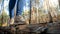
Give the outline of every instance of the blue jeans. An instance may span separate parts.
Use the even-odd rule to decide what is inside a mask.
[[[10,18],[13,18],[14,16],[14,8],[16,1],[17,0],[10,0],[9,3],[9,12]]]
[[[13,18],[14,16],[14,10],[13,10],[15,5],[17,5],[17,7],[16,16],[21,15],[22,15],[23,10],[24,12],[24,7],[30,8],[30,0],[10,0],[9,4],[9,8],[10,18]],[[28,2],[28,6],[27,4]]]

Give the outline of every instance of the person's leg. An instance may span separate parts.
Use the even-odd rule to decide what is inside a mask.
[[[23,7],[24,3],[23,0],[18,0],[17,5],[16,17],[17,16],[22,15],[23,9],[24,5]]]
[[[19,0],[17,4],[17,7],[16,16],[19,16],[20,20],[20,21],[24,21],[29,22],[27,21],[29,17],[30,5],[30,0]],[[27,13],[26,14],[26,12],[27,12]]]
[[[24,24],[22,20],[24,18],[22,17],[22,12],[23,12],[23,6],[25,2],[23,2],[23,0],[19,0],[17,1],[16,20],[15,21],[21,24]],[[22,23],[20,23],[21,21]],[[25,0],[24,0],[25,1]],[[21,18],[22,18],[22,19]]]
[[[13,24],[14,22],[14,8],[16,1],[17,0],[10,0],[9,3],[9,8],[10,20],[10,24]]]

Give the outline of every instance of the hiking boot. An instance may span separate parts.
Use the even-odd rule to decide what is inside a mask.
[[[20,16],[16,16],[15,21],[16,23],[25,24],[25,21],[23,17],[19,15]]]
[[[11,25],[14,24],[14,18],[12,18],[11,17],[10,22]]]

